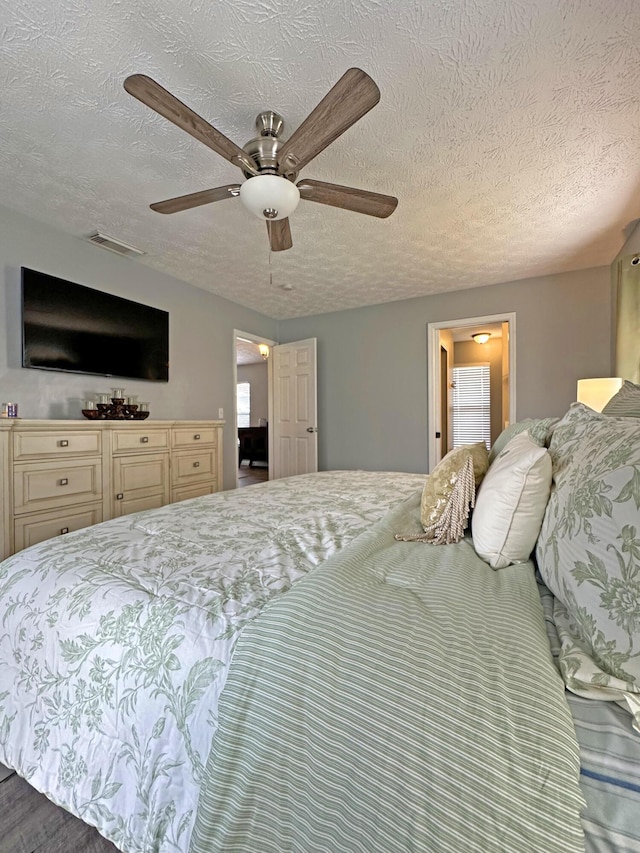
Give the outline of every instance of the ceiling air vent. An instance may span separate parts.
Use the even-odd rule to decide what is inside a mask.
[[[87,235],[87,240],[94,244],[123,256],[140,256],[146,254],[145,252],[118,240],[98,232]]]

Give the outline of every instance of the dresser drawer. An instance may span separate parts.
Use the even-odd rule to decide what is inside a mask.
[[[202,496],[214,493],[218,491],[216,480],[209,480],[203,483],[195,484],[172,489],[171,498],[172,502],[177,502]]]
[[[102,446],[102,438],[100,430],[71,430],[39,431],[16,431],[13,435],[13,454],[14,462],[41,459],[45,457],[94,456],[100,455]]]
[[[14,473],[14,510],[16,514],[54,508],[100,500],[102,496],[102,465],[100,459],[87,460],[79,459],[64,460],[15,465]]]
[[[118,516],[141,509],[161,506],[169,502],[169,455],[165,453],[124,455],[113,460],[113,496],[112,507],[114,516]]]
[[[113,513],[113,517],[118,517],[132,513],[163,507],[167,502],[162,494],[149,494],[135,495],[131,497],[126,497],[115,505]]]
[[[65,511],[57,511],[46,513],[38,513],[17,518],[14,525],[14,538],[15,550],[21,550],[42,541],[96,524],[103,520],[101,503],[85,507],[72,507]]]
[[[192,452],[184,451],[174,453],[172,460],[172,485],[186,484],[197,479],[210,479],[216,476],[216,453],[215,448]]]
[[[177,428],[173,430],[173,448],[180,449],[205,445],[217,445],[217,429],[212,427],[198,428]]]
[[[168,474],[169,462],[167,454],[160,454],[133,456],[116,459],[113,465],[113,486],[115,492],[129,492],[144,489],[150,489],[163,490],[168,483]]]
[[[112,434],[112,451],[114,455],[122,453],[148,451],[168,450],[170,445],[169,442],[169,430],[165,429],[151,429],[145,430],[142,428],[131,430],[114,430]]]

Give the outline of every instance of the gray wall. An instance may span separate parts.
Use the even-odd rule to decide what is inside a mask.
[[[19,279],[23,265],[170,311],[170,380],[168,384],[125,380],[125,390],[151,402],[151,418],[215,418],[220,406],[231,419],[235,392],[233,383],[234,329],[239,328],[265,338],[285,342],[312,337],[318,338],[319,456],[320,468],[358,468],[427,471],[426,324],[513,311],[517,312],[517,418],[562,414],[574,397],[577,378],[611,374],[611,278],[607,267],[284,321],[276,321],[150,269],[143,262],[125,259],[0,207],[0,261],[3,271],[0,281],[0,400],[18,400],[23,418],[79,417],[81,400],[95,390],[110,389],[111,380],[20,368]],[[225,487],[235,486],[235,429],[225,430]]]
[[[228,424],[232,418],[235,393],[233,380],[235,349],[233,330],[239,328],[268,339],[276,339],[278,322],[151,269],[139,260],[126,259],[0,207],[0,401],[18,401],[20,416],[27,418],[80,418],[81,400],[96,391],[109,391],[112,385],[124,385],[126,391],[150,402],[151,419],[217,419],[219,407],[223,408]],[[170,379],[167,384],[131,380],[118,380],[21,368],[20,296],[20,266],[25,266],[159,308],[170,312]],[[236,461],[235,428],[225,431],[225,488],[235,487]]]
[[[427,323],[515,311],[517,358],[516,373],[517,417],[561,415],[575,398],[577,378],[611,375],[611,298],[609,266],[544,277],[280,322],[279,341],[285,342],[312,337],[318,338],[319,463],[321,468],[427,471]]]
[[[251,387],[250,396],[250,418],[251,426],[257,426],[260,418],[268,419],[268,366],[266,362],[259,363],[243,365],[238,365],[237,370],[237,374],[238,382],[249,382]]]

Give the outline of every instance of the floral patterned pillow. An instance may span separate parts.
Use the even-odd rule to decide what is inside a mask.
[[[634,725],[640,731],[640,421],[597,413],[582,404],[574,404],[554,430],[550,448],[553,470],[553,486],[537,545],[536,554],[540,573],[556,597],[554,619],[562,644],[559,663],[566,685],[574,692],[587,697],[618,700],[634,713]]]
[[[559,419],[554,417],[547,417],[549,418],[537,419],[532,418],[517,422],[505,428],[500,434],[491,448],[489,455],[489,459],[490,465],[494,461],[510,440],[517,435],[527,431],[534,442],[539,446],[544,447],[548,445],[548,438],[555,425]]]

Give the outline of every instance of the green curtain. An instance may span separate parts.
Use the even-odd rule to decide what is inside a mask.
[[[634,265],[630,262],[638,255],[631,255],[620,262],[620,268],[618,285],[616,327],[616,375],[640,384],[640,264]]]

